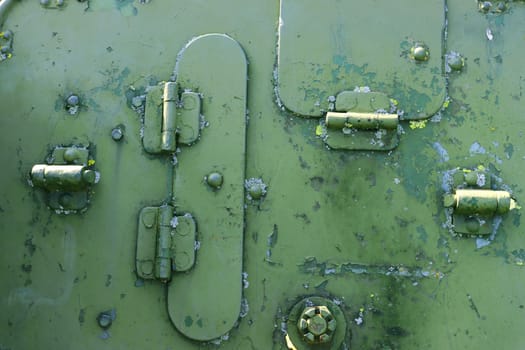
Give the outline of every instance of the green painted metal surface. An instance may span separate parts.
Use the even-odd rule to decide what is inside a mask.
[[[455,235],[442,196],[453,191],[453,170],[492,174],[491,190],[509,192],[519,205],[523,204],[525,143],[522,129],[525,2],[511,0],[501,11],[495,2],[487,12],[474,1],[322,2],[283,0],[279,2],[227,0],[219,2],[74,1],[66,1],[64,7],[42,7],[38,1],[14,1],[4,16],[2,31],[12,31],[12,50],[0,63],[1,148],[0,201],[0,349],[52,348],[57,349],[287,349],[286,334],[296,322],[297,305],[327,299],[339,308],[347,325],[340,349],[519,349],[523,347],[525,242],[521,230],[520,208],[496,217],[490,235]],[[317,130],[332,102],[329,97],[357,87],[360,93],[382,93],[397,102],[399,144],[395,149],[380,152],[329,149]],[[137,233],[141,208],[171,204],[177,215],[192,213],[200,243],[192,269],[174,274],[170,284],[140,278],[136,272]],[[180,87],[200,94],[203,129],[193,146],[177,145],[181,152],[147,153],[143,144],[144,114],[148,93],[162,82],[176,80]],[[87,145],[101,180],[92,186],[87,211],[67,215],[48,208],[44,191],[28,184],[31,166],[43,163],[56,146]],[[416,62],[409,51],[419,40],[430,49],[429,59]],[[78,107],[69,99],[72,94],[79,97]],[[296,349],[307,349],[310,345],[298,343]]]

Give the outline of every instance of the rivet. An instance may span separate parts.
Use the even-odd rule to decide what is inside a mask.
[[[489,1],[484,1],[479,3],[479,8],[481,12],[487,13],[492,7],[492,3]]]
[[[78,105],[80,100],[79,99],[78,95],[74,94],[72,94],[68,96],[66,100],[67,105],[71,107],[76,106]]]
[[[420,62],[427,61],[429,58],[429,54],[430,56],[429,50],[425,45],[418,43],[411,48],[410,54],[413,59]]]
[[[43,6],[48,6],[50,1],[48,0],[40,0],[40,4]]]
[[[247,192],[247,198],[250,200],[258,200],[262,198],[267,192],[266,188],[268,187],[266,185],[261,178],[251,178],[246,180],[245,181],[245,188]]]
[[[12,32],[9,30],[7,30],[3,32],[3,39],[8,40],[12,37]]]
[[[74,94],[71,94],[66,98],[65,103],[65,107],[69,114],[73,115],[77,114],[80,106],[80,99],[78,95]]]
[[[223,175],[217,172],[212,172],[206,177],[206,181],[208,185],[216,189],[219,189],[223,183]]]
[[[455,52],[451,52],[447,57],[447,63],[450,68],[451,69],[455,71],[460,71],[463,69],[464,65],[464,59],[460,54]]]
[[[97,316],[97,320],[98,324],[101,328],[106,329],[110,327],[113,321],[116,317],[116,315],[115,310],[109,310],[111,311],[106,311],[102,312]]]
[[[119,141],[123,139],[124,134],[123,130],[119,127],[114,127],[111,132],[111,136],[114,141]]]
[[[9,45],[4,45],[0,46],[0,52],[4,54],[10,53],[12,49],[11,48]]]
[[[465,220],[466,228],[470,233],[474,233],[478,232],[480,228],[480,224],[479,220],[473,217],[471,217]]]
[[[89,184],[94,184],[96,180],[96,175],[95,171],[91,170],[87,169],[89,170],[84,170],[82,173],[82,178],[84,181],[85,182]]]
[[[80,155],[79,151],[75,148],[68,148],[68,149],[64,151],[63,157],[65,161],[70,163],[75,161],[75,160],[79,159]]]
[[[64,5],[64,0],[56,0],[56,5],[59,6],[59,7]]]
[[[71,206],[73,198],[71,194],[67,193],[65,193],[60,196],[58,201],[61,206],[65,208],[69,208]]]

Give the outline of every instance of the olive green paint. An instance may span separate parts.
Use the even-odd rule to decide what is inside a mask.
[[[522,174],[525,144],[521,130],[525,81],[518,73],[523,68],[525,3],[513,0],[504,13],[481,13],[475,1],[447,0],[447,39],[441,47],[444,9],[442,1],[376,1],[373,7],[367,1],[282,2],[294,16],[281,18],[294,35],[286,38],[302,45],[282,46],[293,58],[285,70],[294,70],[296,81],[277,65],[277,40],[280,6],[276,2],[229,0],[217,2],[107,1],[68,2],[62,10],[45,9],[36,1],[16,1],[6,14],[2,30],[13,30],[13,57],[0,62],[0,104],[4,112],[0,120],[1,142],[0,239],[0,336],[2,348],[169,349],[286,349],[280,326],[296,303],[313,295],[338,301],[347,323],[350,349],[520,349],[525,312],[522,281],[525,243],[520,227],[521,209],[506,213],[488,245],[476,249],[477,237],[452,236],[447,227],[443,202],[443,176],[453,168],[474,169],[481,164],[495,177],[494,189],[510,190],[520,206],[525,185]],[[173,74],[178,53],[192,38],[208,33],[225,33],[241,47],[249,63],[246,102],[247,111],[245,179],[263,179],[267,193],[256,201],[243,200],[246,207],[240,230],[246,238],[242,244],[242,269],[235,270],[236,300],[245,298],[220,346],[189,340],[170,321],[167,290],[176,286],[138,278],[135,269],[137,221],[141,208],[169,203],[179,194],[173,190],[173,157],[145,153],[141,138],[141,98],[131,101]],[[315,132],[320,120],[305,118],[304,113],[323,118],[330,96],[363,85],[396,99],[409,120],[417,109],[425,107],[427,124],[413,124],[401,117],[398,148],[385,152],[330,150]],[[84,214],[58,215],[46,206],[44,194],[26,183],[32,166],[42,162],[57,145],[90,145],[101,178]],[[231,175],[219,160],[231,160],[229,153],[211,154],[202,165],[184,145],[178,165],[202,166],[202,171],[187,170],[195,185],[181,191],[181,211],[193,213],[199,231],[199,220],[213,220],[220,229],[228,218],[201,198],[231,194]],[[208,286],[205,272],[201,280],[191,286],[185,277],[175,276],[183,291],[194,291],[207,310],[228,299],[223,285]],[[343,45],[356,35],[363,48],[391,47],[402,70],[393,68],[385,57],[352,59],[356,55]],[[178,298],[170,299],[169,307],[181,318],[182,328],[206,330],[208,320]],[[464,57],[464,69],[444,74],[442,54],[457,51]],[[410,47],[421,39],[431,49],[428,62],[412,62],[409,56]],[[119,314],[105,334],[96,321],[99,312],[114,309]],[[365,22],[373,15],[375,20],[397,24],[368,35],[358,21]],[[74,117],[65,110],[64,100],[73,92],[80,96],[80,110]],[[211,191],[203,178],[215,170],[225,176],[222,187]],[[196,264],[213,261],[202,244],[196,255]],[[117,143],[110,132],[117,125],[125,126],[125,137]],[[212,66],[226,63],[211,53],[204,58]],[[412,25],[407,18],[418,18],[411,35],[399,30]],[[233,85],[226,79],[214,82],[225,92]],[[202,96],[203,106],[217,99],[211,91]],[[351,11],[331,11],[339,6],[351,7]],[[267,244],[277,227],[279,238]],[[275,87],[284,105],[276,104]],[[489,27],[494,39],[486,38]]]

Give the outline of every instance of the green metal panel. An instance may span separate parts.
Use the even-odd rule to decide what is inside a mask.
[[[382,92],[399,101],[405,119],[420,119],[430,117],[440,109],[446,94],[445,79],[442,73],[442,58],[445,3],[441,0],[433,0],[425,2],[376,0],[371,2],[355,0],[349,1],[281,0],[280,5],[278,55],[276,75],[278,94],[283,105],[292,112],[306,116],[318,116],[329,109],[329,98],[344,90],[352,90],[356,87],[366,87],[374,91]],[[411,49],[419,45],[425,45],[431,53],[424,63],[411,58]]]
[[[43,6],[37,1],[16,1],[5,14],[2,31],[11,31],[0,67],[1,142],[0,205],[0,349],[216,349],[287,349],[293,345],[296,349],[331,348],[331,344],[309,344],[304,339],[300,321],[308,308],[323,303],[338,321],[333,336],[342,349],[519,349],[523,347],[525,241],[521,232],[521,209],[495,216],[490,235],[461,235],[454,231],[452,214],[443,204],[443,196],[475,185],[486,190],[505,191],[521,205],[525,182],[522,176],[525,145],[521,128],[523,105],[523,47],[525,11],[524,1],[493,2],[487,10],[474,1],[280,1],[134,1],[65,1],[65,6]],[[397,100],[399,145],[385,152],[329,149],[318,131],[319,120],[330,108],[346,114],[347,106],[328,97],[356,88]],[[186,272],[172,271],[171,284],[142,278],[136,269],[138,228],[141,209],[172,205],[175,217],[192,213],[201,247],[195,253],[195,265]],[[29,174],[34,164],[44,164],[55,148],[86,145],[101,181],[90,187],[88,208],[80,213],[57,213],[48,207],[45,190],[28,185]],[[177,80],[180,102],[185,93],[199,93],[203,125],[199,138],[191,147],[182,143],[195,127],[195,118],[183,119],[189,134],[176,129],[179,152],[146,152],[143,142],[146,104],[158,85]],[[429,60],[416,61],[409,49],[420,40],[429,50]],[[491,182],[478,182],[482,174]]]

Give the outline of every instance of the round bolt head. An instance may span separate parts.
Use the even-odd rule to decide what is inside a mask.
[[[112,129],[111,134],[112,139],[115,141],[120,141],[124,137],[124,133],[122,129],[119,127],[115,127],[117,128]]]
[[[84,170],[82,173],[82,178],[84,181],[85,182],[89,184],[94,184],[96,180],[96,175],[95,171],[91,170]]]
[[[480,222],[475,217],[471,217],[465,220],[467,230],[471,233],[476,233],[479,231],[480,227]]]
[[[69,148],[64,152],[63,156],[64,160],[69,163],[73,162],[79,158],[80,156],[80,154],[78,150],[74,148]]]
[[[219,189],[223,183],[223,175],[217,172],[212,172],[206,177],[206,181],[208,185],[212,187],[212,188]]]
[[[62,207],[67,208],[68,208],[71,206],[73,198],[71,194],[67,193],[63,194],[59,197],[59,203]]]
[[[40,4],[43,6],[45,6],[49,5],[50,0],[40,0]]]
[[[447,63],[450,68],[455,71],[461,71],[464,66],[464,59],[460,54],[456,53],[451,53],[451,54],[447,56]]]
[[[8,30],[5,30],[3,33],[3,39],[8,40],[12,37],[12,31]]]
[[[481,12],[487,13],[492,7],[492,3],[489,1],[483,1],[479,3],[479,8]]]
[[[101,328],[106,329],[110,327],[112,323],[113,319],[112,315],[111,315],[107,312],[103,312],[98,315],[97,320],[98,323]]]
[[[415,60],[420,62],[427,61],[429,58],[430,54],[429,50],[425,45],[421,44],[417,44],[411,48],[411,57]]]
[[[66,99],[66,103],[68,107],[74,107],[79,105],[80,101],[79,96],[75,94],[70,94]]]
[[[64,5],[64,0],[56,0],[56,5],[60,7]]]
[[[257,184],[253,184],[255,185],[250,186],[248,190],[248,192],[250,196],[252,199],[256,200],[260,199],[263,195],[264,194],[264,190],[263,187]]]

